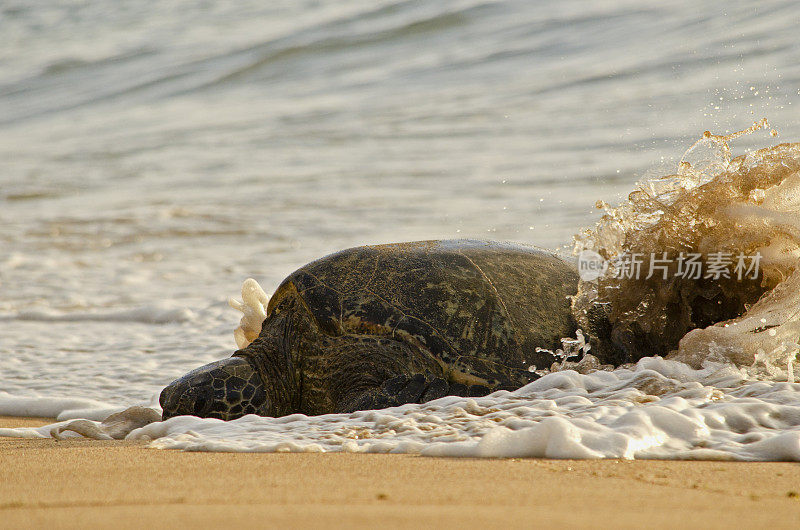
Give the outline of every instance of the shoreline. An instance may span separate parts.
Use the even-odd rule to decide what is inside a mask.
[[[800,516],[800,463],[754,462],[500,459],[453,459],[384,454],[194,453],[147,448],[147,442],[0,438],[0,527],[39,527],[74,528],[112,524],[122,527],[203,525],[213,527],[268,525],[287,527],[325,526],[330,527],[377,526],[408,527],[433,524],[446,527],[526,526],[652,528],[683,526],[719,528],[746,525],[792,528]],[[54,421],[49,419],[0,417],[0,427],[35,427]]]

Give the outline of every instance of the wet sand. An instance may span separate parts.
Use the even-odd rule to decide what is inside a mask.
[[[380,526],[387,527],[477,527],[662,528],[681,526],[712,528],[748,527],[795,528],[800,516],[800,463],[675,462],[663,461],[595,461],[439,459],[400,455],[192,453],[148,449],[145,442],[0,438],[0,528],[173,527],[279,527],[283,528]],[[0,417],[0,427],[40,426],[50,422],[45,419]]]

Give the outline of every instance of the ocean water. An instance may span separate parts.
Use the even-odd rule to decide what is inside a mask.
[[[622,205],[640,179],[676,173],[681,156],[707,130],[720,134],[745,128],[766,116],[778,137],[761,130],[730,142],[734,155],[800,138],[800,48],[795,44],[799,8],[792,2],[670,2],[380,1],[208,2],[8,1],[0,10],[0,414],[98,419],[132,405],[156,406],[159,389],[188,370],[231,354],[239,316],[226,303],[251,276],[269,293],[292,270],[329,252],[365,243],[463,237],[518,241],[570,252],[574,236],[601,219],[596,201]],[[709,340],[685,343],[682,360],[651,358],[613,372],[554,372],[518,392],[336,417],[219,421],[176,418],[131,432],[161,447],[203,450],[364,450],[495,456],[800,459],[800,385],[789,382],[788,370],[754,371],[707,355]],[[50,435],[42,429],[1,434]]]

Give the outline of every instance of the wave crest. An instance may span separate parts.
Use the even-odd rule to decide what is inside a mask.
[[[613,264],[623,257],[636,255],[669,259],[663,270],[647,278],[643,267],[639,275],[619,275],[619,268],[606,277],[581,282],[572,307],[581,326],[592,334],[593,353],[604,362],[618,364],[634,362],[645,356],[667,355],[697,367],[707,360],[727,360],[741,366],[750,366],[760,375],[792,378],[791,365],[799,348],[800,327],[800,143],[785,143],[731,159],[729,141],[768,125],[765,119],[748,129],[724,137],[707,132],[685,155],[676,174],[641,182],[625,203],[616,209],[600,204],[607,211],[598,224],[576,237],[575,251],[592,250]],[[758,262],[755,273],[744,276],[728,271],[728,277],[703,274],[696,278],[682,276],[678,257],[698,254],[704,264],[724,255],[733,262],[740,256]]]

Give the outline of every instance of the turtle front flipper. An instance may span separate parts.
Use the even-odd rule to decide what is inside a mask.
[[[469,397],[478,397],[486,395],[494,391],[485,385],[466,385],[461,383],[449,382],[444,377],[436,377],[431,374],[415,374],[410,376],[404,375],[397,376],[386,381],[378,388],[370,390],[348,397],[340,402],[338,412],[348,413],[358,410],[372,410],[398,406],[410,403],[424,403],[450,395]]]
[[[425,349],[418,345],[384,336],[364,335],[342,335],[325,339],[318,355],[308,355],[305,360],[304,379],[306,383],[304,394],[307,405],[315,412],[334,412],[347,413],[359,410],[371,410],[403,405],[409,403],[423,403],[449,395],[472,396],[483,396],[493,391],[492,387],[485,385],[481,378],[453,377],[452,371]],[[327,407],[322,405],[326,400],[331,404]]]
[[[450,394],[450,387],[444,377],[436,377],[431,374],[415,374],[413,375],[401,375],[391,378],[376,388],[343,397],[338,404],[336,412],[349,413],[358,410],[369,410],[386,408],[411,403],[422,403],[443,397]]]
[[[389,407],[412,402],[420,402],[448,395],[449,387],[441,363],[423,347],[392,338],[391,335],[362,335],[346,334],[337,336],[325,336],[316,345],[303,348],[305,354],[302,361],[302,387],[303,403],[300,410],[307,414],[319,414]]]

